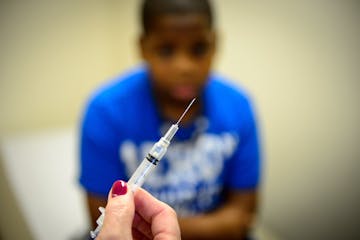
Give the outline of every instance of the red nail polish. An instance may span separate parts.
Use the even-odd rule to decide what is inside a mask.
[[[116,180],[118,181],[115,181],[112,187],[112,197],[120,196],[121,195],[125,195],[127,192],[127,186],[126,182],[121,180]]]

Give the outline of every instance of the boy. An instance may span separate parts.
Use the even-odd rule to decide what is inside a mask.
[[[197,99],[186,115],[165,156],[156,169],[142,186],[159,199],[169,204],[177,211],[183,239],[245,239],[255,214],[259,173],[259,154],[255,121],[250,104],[243,92],[226,83],[222,77],[209,73],[216,46],[216,37],[213,25],[213,16],[208,0],[144,0],[142,7],[142,25],[143,31],[139,43],[145,65],[117,78],[110,84],[96,93],[90,100],[83,120],[81,140],[81,171],[80,182],[86,190],[90,214],[94,223],[99,214],[97,208],[106,205],[106,195],[115,179],[128,179],[151,147],[178,118],[193,98]]]

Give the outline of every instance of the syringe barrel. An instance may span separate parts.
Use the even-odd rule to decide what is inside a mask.
[[[149,158],[149,154],[147,157],[143,159],[143,160],[139,166],[135,171],[131,177],[128,182],[128,184],[133,192],[135,192],[137,189],[138,188],[142,186],[149,173],[151,173],[157,164],[154,162],[158,160],[151,161],[147,158]]]
[[[139,166],[135,171],[129,180],[128,183],[133,192],[135,192],[137,188],[142,186],[149,173],[153,172],[152,171],[165,154],[169,145],[169,141],[163,137],[157,142],[156,142],[150,150],[148,154],[143,160]]]
[[[156,166],[156,165],[159,160],[158,160],[149,154],[143,159],[143,160],[139,166],[135,171],[127,183],[130,188],[132,192],[135,192],[138,188],[142,186],[147,177],[153,170]],[[95,230],[90,232],[91,239],[95,239],[100,231],[103,223],[103,220],[105,216],[105,212],[100,210],[102,213],[96,222],[97,222],[98,226]],[[154,145],[153,149],[156,146]],[[166,148],[165,151],[166,153]]]

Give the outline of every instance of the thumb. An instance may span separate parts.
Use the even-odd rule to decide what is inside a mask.
[[[110,192],[108,196],[108,201],[107,205],[105,209],[105,216],[102,228],[99,235],[97,239],[105,240],[110,239],[120,239],[118,240],[132,239],[132,223],[134,216],[135,209],[134,202],[134,198],[132,193],[129,189],[127,185],[124,181],[119,180],[114,183]]]

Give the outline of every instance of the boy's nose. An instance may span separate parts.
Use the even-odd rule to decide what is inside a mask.
[[[174,60],[174,66],[175,68],[179,73],[186,74],[192,73],[195,69],[196,68],[196,64],[195,63],[191,57],[184,53],[182,54],[178,54]]]

